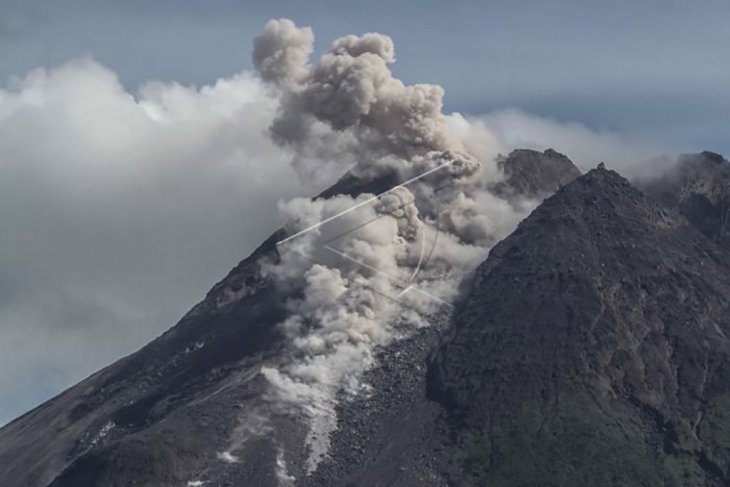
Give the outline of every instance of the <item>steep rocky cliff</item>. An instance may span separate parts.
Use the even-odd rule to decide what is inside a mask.
[[[511,236],[496,246],[478,270],[469,296],[460,305],[452,327],[434,355],[430,368],[430,397],[444,405],[455,437],[454,450],[459,452],[450,477],[456,485],[728,485],[730,462],[730,263],[727,254],[677,214],[648,199],[615,172],[597,168],[546,200]]]

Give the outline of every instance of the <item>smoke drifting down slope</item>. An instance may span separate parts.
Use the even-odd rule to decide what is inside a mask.
[[[339,38],[316,64],[308,64],[314,38],[311,30],[284,19],[270,21],[254,46],[253,60],[261,77],[279,96],[282,104],[270,129],[271,138],[283,146],[292,147],[300,157],[294,160],[301,175],[318,168],[319,161],[344,161],[351,177],[381,186],[383,193],[296,200],[281,205],[290,237],[279,242],[280,262],[268,270],[282,288],[294,290],[286,305],[292,315],[280,325],[291,339],[293,353],[287,363],[261,370],[274,389],[274,402],[282,400],[303,411],[309,419],[307,472],[312,473],[329,449],[329,437],[336,426],[335,406],[338,390],[351,395],[367,387],[360,377],[373,363],[373,348],[409,334],[415,329],[428,323],[419,316],[432,313],[455,298],[460,281],[484,258],[488,249],[507,234],[537,203],[521,197],[499,197],[489,190],[501,179],[489,147],[481,149],[488,159],[480,160],[466,148],[442,112],[443,89],[433,85],[405,85],[391,74],[388,66],[396,60],[392,39],[376,33]],[[395,188],[389,181],[401,182]]]

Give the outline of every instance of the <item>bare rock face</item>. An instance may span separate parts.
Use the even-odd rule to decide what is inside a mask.
[[[527,197],[533,199],[543,199],[581,175],[580,170],[564,155],[552,149],[548,149],[542,152],[526,149],[518,149],[513,151],[505,158],[498,159],[498,166],[504,172],[505,180],[497,185],[495,189],[498,193],[507,196]]]
[[[711,239],[730,249],[730,163],[721,155],[711,152],[701,152],[703,153],[680,156],[676,167],[660,178],[640,184],[643,190],[662,203],[679,211],[693,224]]]
[[[470,294],[459,307],[452,327],[432,358],[429,374],[429,396],[445,406],[455,440],[452,453],[462,461],[449,474],[454,485],[728,485],[730,478],[730,260],[725,252],[675,213],[646,198],[616,173],[599,168],[576,180],[543,203],[512,235],[496,246],[478,270]]]

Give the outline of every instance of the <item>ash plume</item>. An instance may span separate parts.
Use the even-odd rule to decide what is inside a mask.
[[[391,176],[412,182],[381,195],[339,196],[312,200],[300,198],[280,205],[291,238],[279,245],[280,263],[269,270],[284,288],[301,290],[286,303],[291,316],[280,325],[291,339],[292,355],[288,362],[261,369],[278,398],[300,409],[310,420],[306,473],[312,473],[329,449],[329,436],[336,427],[335,407],[340,393],[350,397],[368,389],[360,377],[374,362],[374,349],[429,323],[424,317],[455,298],[460,281],[477,265],[491,245],[508,233],[536,202],[508,202],[489,192],[489,183],[500,176],[494,165],[495,148],[490,147],[466,119],[455,120],[443,114],[443,88],[427,84],[406,85],[392,74],[388,66],[395,62],[395,47],[390,37],[375,33],[338,38],[317,63],[310,63],[314,37],[310,28],[298,28],[290,19],[271,20],[254,43],[253,61],[259,75],[280,98],[280,105],[269,132],[275,142],[294,151],[293,163],[301,175],[340,163],[339,169],[366,181]],[[466,147],[472,144],[485,160],[479,161]],[[355,228],[334,243],[331,236]]]
[[[448,128],[447,119],[442,112],[443,88],[428,84],[406,85],[392,75],[389,65],[395,62],[395,50],[391,38],[372,32],[361,36],[350,35],[334,41],[329,51],[314,65],[309,64],[308,54],[313,51],[313,37],[309,28],[298,28],[288,19],[268,22],[263,34],[254,41],[254,64],[262,78],[281,91],[282,103],[277,118],[271,128],[271,135],[280,143],[296,148],[298,152],[311,153],[318,140],[319,124],[324,124],[341,139],[339,146],[349,152],[345,160],[354,160],[358,173],[373,177],[388,171],[396,171],[402,174],[412,165],[416,171],[422,170],[436,157],[449,157],[455,161],[452,171],[463,176],[473,174],[480,166]]]

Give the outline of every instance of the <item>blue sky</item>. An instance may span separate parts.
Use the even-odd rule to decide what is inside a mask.
[[[476,114],[510,106],[562,121],[578,121],[592,128],[650,135],[684,150],[711,149],[730,153],[727,130],[730,125],[730,62],[726,59],[730,40],[730,2],[707,0],[695,2],[666,0],[606,1],[493,1],[417,2],[285,1],[275,2],[220,0],[197,1],[154,0],[150,1],[60,0],[54,2],[2,0],[0,78],[22,73],[33,67],[54,65],[81,54],[90,54],[117,73],[130,89],[151,78],[199,85],[250,66],[250,42],[267,19],[284,16],[315,29],[320,52],[336,36],[377,30],[394,37],[399,61],[393,70],[407,82],[430,82],[445,86],[447,108]]]
[[[500,118],[502,126],[518,132],[528,127],[550,145],[585,163],[612,151],[625,159],[645,143],[669,152],[711,150],[730,155],[730,60],[730,1],[660,1],[391,1],[125,0],[0,0],[0,228],[0,425],[109,362],[136,349],[173,324],[218,279],[280,224],[276,220],[276,200],[317,191],[301,185],[280,151],[262,138],[271,106],[246,99],[265,96],[251,80],[231,78],[236,96],[230,99],[227,85],[209,89],[208,94],[167,85],[137,96],[153,105],[169,96],[174,132],[139,124],[141,105],[126,105],[141,85],[152,79],[199,87],[251,68],[251,43],[269,18],[287,17],[314,29],[318,55],[338,36],[376,31],[393,37],[398,61],[392,70],[407,83],[435,83],[444,86],[446,110],[486,116],[502,109],[517,109],[530,116]],[[92,56],[98,63],[80,62],[51,73],[46,80],[17,81],[33,68],[58,66],[81,56]],[[237,117],[215,105],[230,103],[249,117]],[[240,168],[256,167],[261,179],[242,177]],[[99,111],[96,100],[103,100],[112,115]],[[15,110],[23,116],[2,118]]]

